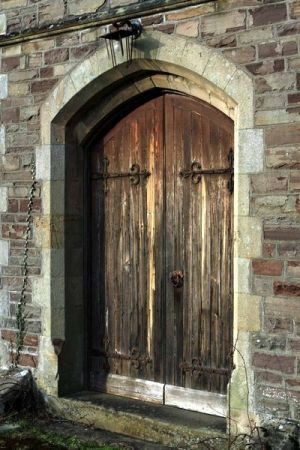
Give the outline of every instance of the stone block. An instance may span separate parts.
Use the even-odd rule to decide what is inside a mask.
[[[271,127],[266,130],[266,143],[268,147],[276,147],[280,145],[300,143],[300,124],[296,123],[291,123],[289,124],[285,124],[279,125],[275,127]],[[289,148],[284,146],[283,151],[289,152]]]
[[[262,226],[261,219],[256,217],[247,217],[240,216],[236,218],[237,223],[236,226],[237,231],[235,237],[236,241],[235,252],[235,256],[242,258],[254,258],[261,257],[262,251]]]
[[[237,331],[242,332],[259,331],[261,327],[260,313],[261,307],[261,297],[256,295],[248,294],[247,293],[241,294],[239,293],[235,299],[235,322],[237,326]]]
[[[251,184],[252,192],[258,194],[270,193],[283,191],[286,192],[288,188],[288,177],[284,175],[269,175],[264,173],[264,174],[251,175]]]
[[[236,165],[235,170],[240,174],[255,173],[263,171],[264,159],[264,152],[263,129],[245,129],[239,131],[239,151],[237,157]]]
[[[267,110],[278,109],[282,109],[285,107],[286,103],[286,95],[284,94],[276,94],[268,93],[267,95],[263,96],[256,97],[256,101],[255,104],[256,110]]]
[[[290,176],[290,180],[289,187],[292,192],[296,192],[300,191],[300,174],[293,174],[293,172]]]
[[[254,260],[252,263],[253,273],[256,275],[275,276],[279,276],[282,274],[283,268],[283,263],[282,261],[270,260]]]
[[[278,281],[274,282],[274,294],[280,296],[296,297],[300,297],[300,284],[298,283],[290,283]]]
[[[287,276],[293,278],[300,278],[300,262],[294,261],[290,261],[288,262],[287,271]]]
[[[30,70],[25,70],[17,71],[9,73],[8,78],[10,82],[17,82],[22,81],[31,80],[38,77],[38,71],[37,69],[34,69]]]
[[[206,4],[181,10],[167,14],[166,18],[167,18],[168,21],[176,21],[181,20],[188,19],[192,17],[198,17],[202,15],[211,13],[215,12],[215,6],[214,2],[211,2]]]
[[[4,265],[4,266],[8,265],[9,251],[9,242],[6,240],[0,240],[0,265]]]
[[[24,96],[28,94],[29,92],[29,83],[9,83],[8,92],[9,96],[14,97]]]
[[[6,149],[5,144],[5,127],[2,125],[0,125],[0,155],[2,155],[4,154]]]
[[[40,93],[46,93],[50,91],[55,85],[57,81],[57,79],[45,79],[41,80],[37,80],[32,82],[31,88],[31,92],[35,94]]]
[[[293,22],[282,24],[277,26],[277,33],[279,37],[284,36],[288,36],[292,35],[299,34],[300,30],[300,25],[299,21],[295,21]]]
[[[251,199],[250,209],[250,213],[257,216],[264,216],[262,217],[270,216],[274,216],[274,214],[285,214],[289,213],[296,212],[297,208],[297,196],[277,195],[273,195],[264,195],[256,196]]]
[[[237,35],[237,37],[239,45],[250,44],[257,42],[261,42],[273,39],[273,31],[271,26],[269,27],[264,27],[253,30],[246,31]]]
[[[72,15],[81,15],[83,14],[95,12],[105,4],[104,0],[70,0],[69,3],[69,13]],[[131,3],[130,0],[126,3]]]
[[[0,292],[0,316],[7,317],[9,316],[9,295],[8,291],[1,289]],[[2,333],[1,336],[3,337]]]
[[[13,8],[17,8],[28,5],[27,4],[27,0],[8,0],[4,2],[2,0],[1,5],[1,9],[4,10],[8,10]]]
[[[61,0],[51,0],[39,5],[38,8],[38,13],[39,25],[49,22],[54,22],[64,17],[64,8],[65,10],[64,2]]]
[[[248,216],[249,214],[249,205],[250,185],[249,176],[236,173],[235,178],[235,182],[238,187],[236,190],[234,198],[234,208],[236,215],[241,216]]]
[[[68,60],[69,58],[69,49],[67,48],[57,48],[59,49],[50,50],[45,52],[44,57],[44,61],[46,65],[50,65],[64,62]]]
[[[234,280],[234,292],[243,293],[250,293],[250,260],[245,258],[234,258],[234,271],[235,275]]]
[[[241,10],[235,10],[233,11],[216,14],[207,15],[202,18],[202,23],[201,27],[203,35],[224,34],[229,31],[245,29],[246,27],[246,12]]]
[[[272,91],[276,91],[277,92],[289,90],[294,90],[296,86],[296,80],[295,73],[285,72],[287,73],[283,73],[277,72],[279,73],[274,73],[266,76],[262,78],[257,78],[255,81],[256,88],[256,92],[259,94]]]
[[[290,241],[296,241],[300,239],[300,231],[299,226],[279,226],[265,225],[264,228],[264,238],[269,240]],[[295,246],[295,249],[294,254],[297,255],[298,251],[297,246]],[[281,247],[279,247],[279,255],[283,255],[281,252]]]
[[[0,100],[3,99],[7,98],[8,94],[8,78],[6,74],[0,74]]]
[[[296,1],[291,3],[290,4],[290,16],[293,20],[294,19],[300,18],[300,1]]]
[[[283,373],[290,374],[294,373],[295,371],[296,358],[294,356],[276,355],[255,352],[253,355],[252,362],[253,366],[256,368],[279,371]]]
[[[271,74],[284,71],[284,59],[281,59],[269,60],[268,59],[261,62],[254,63],[246,65],[247,70],[253,74],[254,75],[264,75]]]
[[[290,146],[284,146],[269,148],[266,151],[266,166],[270,168],[277,169],[300,169],[300,145],[292,145]],[[268,137],[268,131],[267,134],[267,142],[272,143],[276,141],[276,136],[278,136],[278,141],[280,140],[284,142],[285,138],[284,134],[280,136],[280,133],[274,128],[274,137],[271,133]],[[291,133],[290,140],[292,141],[293,137]],[[286,140],[289,140],[288,136],[286,136]],[[297,138],[295,135],[295,141]]]
[[[222,53],[229,59],[234,62],[238,64],[241,64],[248,63],[255,60],[256,56],[256,51],[255,46],[250,46],[246,47],[242,47],[230,50],[226,50]]]
[[[285,21],[287,18],[287,7],[285,3],[278,4],[266,5],[256,8],[249,10],[250,16],[250,25],[256,26],[260,26]]]
[[[194,21],[190,21],[182,23],[178,23],[176,27],[176,33],[182,35],[189,37],[198,37],[199,33],[199,21],[197,20],[192,20]]]
[[[0,14],[0,35],[5,35],[6,33],[7,26],[6,19],[6,15],[4,14]]]
[[[7,210],[7,204],[8,192],[8,188],[3,186],[1,187],[0,188],[0,212],[6,212]]]

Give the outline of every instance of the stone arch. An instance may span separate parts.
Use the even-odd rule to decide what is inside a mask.
[[[95,98],[102,102],[103,114],[75,123],[76,138],[80,144],[103,117],[117,107],[119,103],[154,88],[165,88],[190,94],[211,104],[232,118],[235,124],[235,223],[234,328],[235,338],[240,351],[244,356],[245,361],[249,362],[250,355],[248,347],[249,333],[258,329],[260,325],[258,298],[249,293],[250,258],[261,256],[262,232],[260,220],[249,215],[249,174],[263,171],[263,130],[254,129],[254,91],[252,78],[217,51],[191,39],[154,32],[147,32],[136,43],[132,64],[121,63],[112,69],[104,47],[98,50],[78,65],[57,84],[44,103],[41,110],[41,145],[37,150],[37,179],[42,183],[43,216],[36,221],[36,238],[42,249],[43,265],[43,276],[35,282],[33,295],[43,306],[43,333],[40,350],[40,364],[37,372],[40,384],[49,394],[57,394],[57,359],[53,347],[54,340],[58,350],[65,337],[64,310],[65,306],[64,251],[64,215],[66,128],[78,113]],[[235,355],[236,368],[231,382],[232,413],[235,409],[237,417],[244,418],[249,403],[248,388],[242,380],[244,375],[243,362]],[[252,321],[243,321],[242,316],[247,306],[251,311]]]

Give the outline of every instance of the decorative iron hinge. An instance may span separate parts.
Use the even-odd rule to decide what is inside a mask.
[[[190,372],[195,373],[199,375],[204,373],[211,374],[221,375],[226,376],[230,375],[230,374],[234,368],[234,366],[233,366],[229,368],[223,368],[209,367],[203,366],[200,360],[194,357],[191,363],[189,363],[185,361],[181,363],[180,363],[179,367],[181,368],[183,372]]]
[[[233,149],[230,149],[228,156],[228,161],[231,166],[227,168],[213,169],[202,169],[201,164],[196,161],[192,162],[190,169],[180,171],[180,176],[183,178],[191,178],[192,184],[198,184],[201,180],[202,176],[209,175],[230,175],[230,178],[228,182],[228,189],[230,193],[233,193],[234,187],[234,156]]]
[[[92,180],[97,180],[102,179],[104,182],[104,192],[107,193],[108,191],[108,179],[113,178],[122,178],[129,177],[130,183],[133,185],[137,185],[140,183],[140,179],[143,178],[145,179],[151,175],[151,173],[145,169],[141,170],[139,164],[133,164],[128,172],[110,173],[108,172],[109,160],[105,157],[103,160],[103,173],[92,173]]]

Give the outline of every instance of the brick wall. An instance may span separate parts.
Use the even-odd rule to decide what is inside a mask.
[[[154,29],[171,34],[175,33],[202,41],[224,53],[227,58],[242,66],[255,79],[255,125],[265,130],[265,173],[251,176],[250,214],[262,219],[264,232],[263,253],[260,258],[252,261],[251,291],[262,297],[262,330],[252,336],[253,365],[258,395],[258,407],[267,412],[300,418],[300,410],[297,406],[300,396],[300,186],[300,1],[221,0],[142,18],[145,29]],[[22,279],[21,267],[28,192],[30,181],[30,163],[35,147],[40,141],[39,107],[53,86],[72,68],[100,45],[98,37],[106,27],[69,32],[39,40],[1,47],[0,82],[1,114],[0,140],[1,164],[0,183],[8,203],[0,204],[1,224],[0,259],[2,263],[1,288],[1,316],[2,340],[9,342],[15,339],[15,311]],[[55,0],[50,1],[20,0],[0,0],[0,34],[13,33],[82,14],[95,13],[103,2],[99,0]],[[27,335],[21,361],[24,365],[35,366],[37,361],[39,336],[41,329],[40,306],[30,303],[30,281],[27,298],[28,304]],[[41,273],[40,253],[32,237],[29,254],[29,280]],[[104,9],[139,2],[110,0],[103,5]],[[33,211],[37,216],[42,210],[39,185]],[[1,253],[7,248],[7,241],[9,245],[8,261]]]

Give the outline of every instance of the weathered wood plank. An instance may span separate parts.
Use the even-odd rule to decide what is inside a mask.
[[[180,408],[204,413],[224,417],[226,417],[227,408],[225,395],[198,390],[180,387],[176,386],[166,385],[165,388],[165,404],[171,406],[176,406]]]
[[[98,390],[104,392],[109,393],[115,395],[124,396],[135,399],[161,404],[163,403],[164,384],[146,380],[123,376],[111,374],[106,377],[98,377],[95,386]]]

